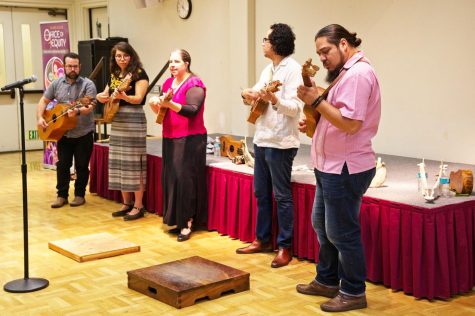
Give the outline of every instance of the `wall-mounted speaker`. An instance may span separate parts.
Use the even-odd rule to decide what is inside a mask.
[[[81,61],[81,68],[80,75],[84,77],[89,77],[103,56],[102,63],[102,67],[93,80],[96,86],[97,92],[102,92],[109,81],[110,75],[109,62],[110,64],[110,54],[111,50],[116,43],[123,41],[128,42],[128,38],[116,37],[111,37],[105,40],[95,39],[80,41],[78,43],[78,51]],[[103,110],[102,104],[98,104],[95,108],[95,112],[96,116],[102,116]]]

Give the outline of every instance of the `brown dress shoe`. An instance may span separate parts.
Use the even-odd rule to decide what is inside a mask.
[[[351,296],[343,294],[340,292],[337,296],[326,302],[320,305],[322,310],[328,312],[340,312],[353,310],[358,309],[366,308],[367,306],[366,296],[365,295],[358,297]]]
[[[68,200],[62,197],[57,197],[57,199],[51,204],[51,208],[59,208],[67,204],[68,204]]]
[[[238,248],[236,251],[237,254],[250,254],[264,252],[270,252],[272,251],[272,247],[271,243],[263,243],[260,241],[256,239],[248,246],[242,248]]]
[[[83,197],[77,196],[76,195],[74,199],[71,203],[70,201],[70,206],[74,207],[79,206],[85,204],[85,198]]]
[[[297,292],[298,292],[302,294],[311,295],[321,296],[331,298],[333,298],[338,295],[339,291],[339,287],[331,287],[323,285],[319,283],[315,280],[314,280],[307,284],[298,284],[296,287]]]
[[[291,262],[292,258],[290,248],[279,248],[277,255],[276,255],[271,264],[272,269],[273,268],[277,268],[288,265]]]

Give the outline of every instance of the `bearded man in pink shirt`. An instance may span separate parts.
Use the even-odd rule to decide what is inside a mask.
[[[312,140],[311,154],[316,178],[316,192],[312,214],[312,223],[320,244],[319,259],[316,278],[309,284],[297,284],[297,292],[305,294],[322,296],[332,298],[321,305],[321,309],[328,312],[338,312],[368,307],[365,292],[366,266],[360,231],[359,215],[362,197],[368,188],[375,173],[375,154],[372,148],[371,140],[377,133],[381,112],[381,101],[379,84],[373,68],[358,47],[362,43],[360,39],[340,25],[332,24],[321,29],[315,36],[316,50],[323,65],[328,71],[327,79],[329,83],[337,80],[326,97],[322,97],[323,89],[314,85],[311,87],[299,86],[297,93],[298,97],[307,104],[312,104],[321,116]],[[301,131],[305,129],[305,119],[300,122]]]

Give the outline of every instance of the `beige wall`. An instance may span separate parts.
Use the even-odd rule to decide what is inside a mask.
[[[136,10],[132,0],[109,0],[111,36],[126,36],[138,51],[151,78],[156,75],[173,48],[181,47],[189,50],[192,56],[192,67],[203,79],[208,88],[205,122],[210,133],[217,132],[251,135],[253,130],[245,121],[248,109],[240,105],[239,89],[253,84],[255,77],[268,61],[261,56],[260,41],[271,23],[282,22],[292,25],[297,37],[295,58],[299,61],[316,56],[313,38],[318,29],[330,23],[338,23],[357,33],[363,40],[362,47],[378,72],[382,90],[383,110],[380,130],[374,141],[376,152],[422,158],[462,162],[475,164],[475,144],[473,137],[475,111],[473,81],[470,77],[475,71],[475,62],[471,55],[474,50],[473,34],[475,22],[471,15],[475,10],[475,0],[457,0],[450,2],[443,0],[360,0],[317,1],[305,0],[193,0],[193,15],[184,22],[176,16],[176,1],[167,0],[154,7]],[[157,134],[161,129],[151,122],[150,133]],[[323,84],[324,70],[317,74],[317,82]],[[309,144],[309,139],[302,135],[302,141]]]
[[[400,0],[396,1],[382,0],[360,0],[318,1],[294,0],[291,5],[286,1],[259,0],[257,10],[257,31],[276,21],[284,21],[292,25],[297,36],[296,58],[303,61],[314,52],[313,37],[318,28],[331,23],[339,23],[356,32],[363,39],[362,48],[373,64],[378,74],[382,90],[382,118],[378,135],[374,140],[374,147],[378,152],[405,156],[471,163],[475,163],[474,119],[475,115],[473,80],[471,76],[475,73],[475,62],[473,58],[475,22],[471,14],[475,11],[475,0],[457,0],[450,2],[442,0]],[[272,15],[265,13],[269,6],[273,7]],[[323,72],[317,75],[317,81],[322,82]],[[263,63],[258,63],[257,69],[262,68]]]
[[[231,114],[229,113],[230,105],[228,101],[231,89],[230,63],[229,14],[229,1],[202,0],[193,2],[193,11],[191,17],[185,21],[178,17],[176,11],[176,1],[167,0],[154,7],[142,9],[136,9],[132,0],[115,0],[109,1],[110,35],[127,37],[139,54],[151,81],[156,76],[169,57],[170,52],[176,48],[184,48],[190,52],[192,60],[191,69],[202,78],[207,88],[206,110],[205,123],[208,128],[209,132],[228,131],[226,124],[230,123]],[[148,134],[161,135],[161,128],[155,124],[151,112],[147,106],[148,118]],[[169,74],[168,70],[158,83],[162,83]]]
[[[453,161],[475,164],[475,144],[473,137],[475,111],[473,81],[470,76],[475,73],[475,62],[473,58],[475,22],[471,15],[475,10],[475,0],[455,0],[451,2],[443,0],[340,0],[334,1],[310,0],[193,0],[193,12],[189,20],[183,21],[176,16],[176,0],[166,0],[154,7],[136,10],[132,0],[108,0],[111,36],[127,36],[141,56],[151,79],[158,73],[173,48],[181,47],[189,50],[193,58],[192,69],[202,77],[208,88],[205,122],[209,132],[221,132],[252,136],[253,127],[246,123],[247,109],[240,104],[239,89],[252,85],[256,77],[267,62],[261,55],[260,40],[271,23],[280,22],[291,24],[297,36],[295,58],[299,61],[315,56],[313,38],[318,29],[330,23],[339,23],[356,32],[363,40],[362,48],[371,60],[378,73],[382,90],[383,110],[380,130],[374,141],[376,152],[430,159]],[[77,41],[86,38],[84,11],[89,7],[102,6],[107,0],[20,1],[0,1],[4,5],[45,6],[62,4],[71,8],[72,47],[77,47]],[[149,112],[149,133],[158,135],[161,131]],[[317,82],[322,83],[325,70],[317,74]],[[301,140],[309,144],[309,139],[302,135]]]

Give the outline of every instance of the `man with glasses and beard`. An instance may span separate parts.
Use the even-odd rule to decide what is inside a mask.
[[[268,107],[255,123],[256,128],[253,141],[255,158],[254,171],[254,192],[257,202],[256,238],[250,245],[236,250],[237,254],[250,254],[264,252],[272,252],[272,241],[271,236],[273,201],[273,196],[276,202],[278,229],[277,244],[279,249],[271,264],[272,269],[288,265],[292,259],[291,247],[292,243],[294,214],[291,186],[291,174],[293,161],[300,144],[298,126],[299,115],[303,106],[296,93],[297,87],[302,84],[301,67],[291,56],[294,52],[295,44],[295,36],[290,26],[286,24],[278,23],[272,25],[262,40],[263,55],[271,61],[263,70],[259,80],[252,88],[244,89],[241,95],[245,104],[249,105],[260,99],[268,103]],[[279,80],[282,85],[276,93],[267,91],[265,87],[269,82]]]
[[[96,95],[96,88],[94,84],[90,79],[79,76],[80,70],[80,58],[78,54],[74,53],[68,53],[63,56],[63,61],[65,72],[65,76],[61,77],[50,84],[44,93],[37,106],[37,124],[39,128],[46,128],[48,125],[43,116],[46,108],[49,103],[53,101],[60,104],[76,104],[80,98],[82,103],[76,107],[72,107],[66,112],[69,117],[77,116],[77,125],[72,129],[67,131],[57,143],[58,161],[56,165],[57,181],[57,198],[51,205],[52,208],[58,208],[68,204],[69,187],[70,177],[70,169],[74,158],[75,167],[77,176],[75,181],[74,192],[74,200],[69,204],[72,206],[79,206],[85,203],[85,192],[89,177],[89,161],[91,156],[93,145],[93,133],[95,128],[94,124],[93,105]]]
[[[307,104],[312,104],[321,116],[312,140],[311,154],[316,178],[316,193],[312,213],[312,225],[317,235],[320,246],[316,278],[309,283],[297,285],[297,291],[304,294],[321,296],[332,298],[320,306],[322,310],[329,312],[338,312],[368,307],[365,292],[366,266],[360,231],[359,214],[362,197],[375,174],[375,154],[372,148],[371,140],[377,133],[381,112],[381,100],[378,79],[369,61],[357,47],[361,44],[361,40],[340,25],[334,24],[325,27],[318,32],[315,37],[316,50],[323,65],[328,71],[327,82],[336,82],[330,89],[326,99],[320,96],[322,89],[314,85],[311,87],[299,86],[297,92],[299,98]],[[305,131],[305,119],[299,123],[301,131]]]

